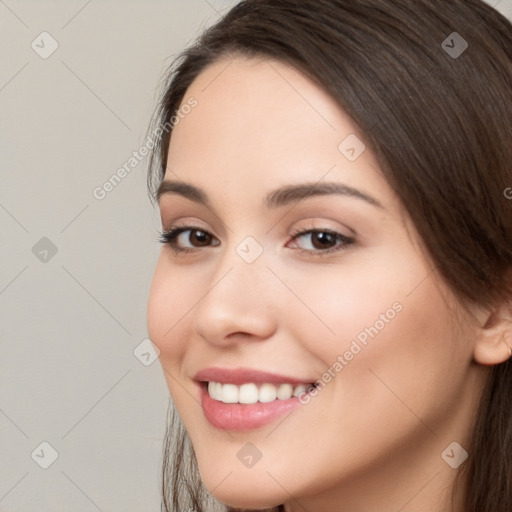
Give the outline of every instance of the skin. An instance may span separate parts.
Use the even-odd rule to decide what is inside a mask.
[[[369,147],[352,163],[337,147],[350,133],[365,141],[353,122],[323,90],[288,65],[271,60],[230,57],[214,63],[196,78],[183,99],[195,97],[199,103],[173,130],[165,179],[187,182],[201,188],[211,201],[208,207],[174,193],[164,194],[159,201],[163,229],[175,224],[196,226],[212,235],[212,243],[179,254],[164,244],[153,276],[148,305],[148,332],[157,349],[170,392],[193,444],[204,486],[219,500],[236,507],[261,508],[284,504],[287,512],[303,511],[342,512],[400,512],[462,511],[458,495],[455,509],[446,502],[456,473],[440,455],[453,441],[466,446],[472,420],[491,365],[505,361],[511,355],[503,339],[503,310],[491,312],[474,307],[468,313],[440,280],[398,198],[387,184]],[[228,432],[213,428],[204,417],[192,376],[205,367],[249,367],[316,381],[349,349],[354,339],[397,302],[403,308],[359,351],[311,401],[280,420],[250,432]],[[282,186],[303,183],[334,182],[351,186],[380,201],[382,209],[360,199],[337,194],[314,196],[271,210],[262,202],[268,193]],[[312,234],[293,240],[295,230],[331,230],[354,238],[354,243],[323,256]],[[240,257],[235,248],[249,235],[263,248],[263,253],[250,265]],[[249,441],[263,454],[254,467],[246,468],[236,454]],[[178,238],[182,247],[195,247],[189,231]]]

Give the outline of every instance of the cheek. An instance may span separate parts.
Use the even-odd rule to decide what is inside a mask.
[[[428,272],[420,261],[397,261],[396,254],[386,254],[383,250],[379,255],[376,250],[364,259],[348,258],[346,264],[334,266],[320,266],[307,272],[300,268],[286,270],[286,280],[294,290],[296,298],[291,297],[288,308],[282,312],[290,318],[286,325],[297,325],[297,339],[302,339],[306,344],[310,339],[309,350],[319,351],[331,360],[351,347],[354,339],[363,347],[368,346],[372,339],[381,338],[383,333],[390,330],[390,325],[399,323],[411,290]],[[330,362],[323,357],[325,363]]]
[[[201,291],[197,284],[197,280],[193,279],[188,273],[174,267],[167,260],[163,252],[157,263],[150,287],[147,308],[147,327],[149,336],[152,341],[160,350],[160,358],[162,363],[173,363],[181,357],[185,350],[187,338],[184,331],[187,325],[187,316],[195,303],[199,300]]]
[[[411,251],[397,250],[392,254],[371,258],[372,262],[356,262],[341,268],[319,268],[314,274],[314,278],[306,276],[304,272],[288,273],[287,280],[293,284],[297,298],[283,314],[287,318],[286,325],[292,326],[294,339],[299,340],[307,352],[323,365],[322,378],[331,383],[327,387],[345,397],[356,406],[364,402],[357,401],[370,396],[396,400],[393,390],[403,399],[409,400],[421,409],[430,407],[427,399],[438,393],[450,399],[443,390],[464,376],[461,355],[463,340],[455,335],[452,326],[452,315],[435,284],[426,262]]]

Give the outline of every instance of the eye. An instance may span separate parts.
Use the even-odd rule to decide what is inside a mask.
[[[176,253],[183,251],[188,252],[203,247],[219,245],[220,242],[210,233],[201,228],[192,226],[185,226],[181,227],[172,227],[168,230],[161,233],[160,238],[160,242],[169,245]]]
[[[302,250],[310,254],[321,254],[330,253],[345,249],[350,245],[354,243],[354,239],[351,238],[334,231],[326,229],[311,229],[293,234],[292,242],[294,246],[298,246]]]

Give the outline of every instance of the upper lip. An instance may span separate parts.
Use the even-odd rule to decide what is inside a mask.
[[[283,383],[298,384],[305,384],[312,383],[312,380],[297,379],[292,377],[250,368],[239,368],[233,369],[214,367],[199,370],[194,377],[194,380],[199,381],[227,383],[232,384],[239,385],[247,383],[274,383],[278,384]]]

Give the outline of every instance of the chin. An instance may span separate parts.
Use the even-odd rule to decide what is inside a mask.
[[[219,501],[224,504],[235,508],[259,510],[275,507],[282,503],[286,500],[286,495],[283,490],[275,480],[267,472],[261,469],[256,473],[256,468],[240,471],[226,472],[227,477],[223,480],[219,476],[222,472],[210,463],[209,467],[204,471],[199,463],[199,470],[203,484],[210,494]]]
[[[256,491],[253,491],[254,495],[250,495],[247,493],[242,493],[238,490],[233,490],[230,492],[216,493],[218,492],[211,493],[216,499],[225,505],[238,509],[259,510],[264,510],[276,507],[284,501],[284,497],[275,501],[269,501],[267,496],[263,501],[261,496],[256,496]],[[228,491],[231,489],[225,489]]]

